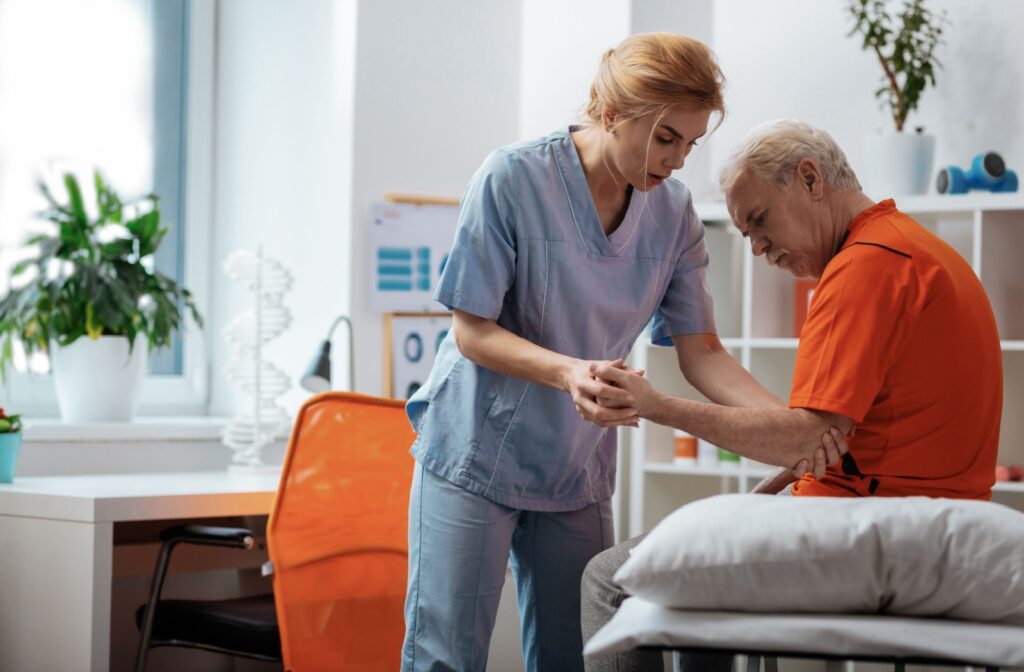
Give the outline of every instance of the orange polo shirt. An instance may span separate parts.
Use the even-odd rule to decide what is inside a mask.
[[[886,200],[858,214],[841,249],[829,262],[816,288],[800,338],[789,405],[846,415],[856,422],[856,433],[847,440],[855,467],[836,465],[820,480],[807,475],[791,487],[795,495],[860,496],[924,496],[989,499],[994,481],[1002,405],[1002,369],[999,336],[990,303],[977,276],[958,252]]]

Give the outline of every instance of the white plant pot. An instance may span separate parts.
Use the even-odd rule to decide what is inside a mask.
[[[916,133],[875,133],[868,136],[865,143],[867,175],[860,175],[867,194],[879,201],[883,198],[926,194],[931,183],[936,140],[935,136]]]
[[[63,419],[68,422],[121,422],[130,421],[137,405],[138,393],[145,367],[148,349],[145,337],[138,335],[133,350],[129,353],[129,340],[122,336],[102,336],[94,340],[84,336],[65,347],[55,346],[52,355],[52,363],[58,399]]]

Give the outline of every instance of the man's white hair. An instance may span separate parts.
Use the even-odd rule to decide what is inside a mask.
[[[799,162],[805,158],[813,158],[818,164],[827,184],[838,191],[860,190],[861,186],[843,151],[828,133],[798,120],[776,120],[760,124],[751,131],[732,154],[720,173],[719,182],[723,191],[729,191],[740,174],[746,169],[762,182],[784,190],[789,186]]]

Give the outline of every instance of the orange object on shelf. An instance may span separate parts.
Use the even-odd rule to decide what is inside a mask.
[[[682,462],[696,462],[697,456],[697,438],[679,430],[674,430],[674,453],[673,451],[674,460]]]
[[[817,280],[811,279],[797,279],[794,284],[794,337],[799,338],[803,326],[808,314],[811,301],[817,284]]]
[[[407,531],[408,505],[414,462],[408,450],[416,437],[404,413],[404,402],[349,393],[330,392],[310,398],[299,411],[289,442],[280,484],[267,528],[269,554],[274,566],[273,583],[285,670],[300,672],[340,669],[363,672],[399,669],[404,633],[403,613],[407,579],[408,536]]]

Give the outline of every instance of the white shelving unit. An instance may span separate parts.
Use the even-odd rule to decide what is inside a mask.
[[[1006,463],[1024,463],[1024,342],[1024,194],[990,194],[986,193],[951,196],[924,196],[896,198],[898,207],[947,241],[967,259],[984,284],[994,310],[1002,339],[1004,386],[1004,403],[999,460]],[[795,278],[754,258],[747,243],[733,227],[724,203],[697,204],[697,212],[705,224],[711,262],[709,276],[719,333],[724,346],[768,388],[783,399],[788,398],[798,340],[794,328]],[[622,429],[622,445],[630,444],[628,536],[640,535],[681,504],[712,494],[750,490],[771,468],[743,459],[738,466],[698,467],[675,466],[672,462],[672,430],[643,420],[638,429]],[[632,351],[633,366],[644,369],[654,386],[682,397],[704,400],[703,396],[684,380],[676,363],[674,350],[650,345],[645,336]],[[994,497],[1017,504],[1024,493],[1024,483],[999,483]]]

